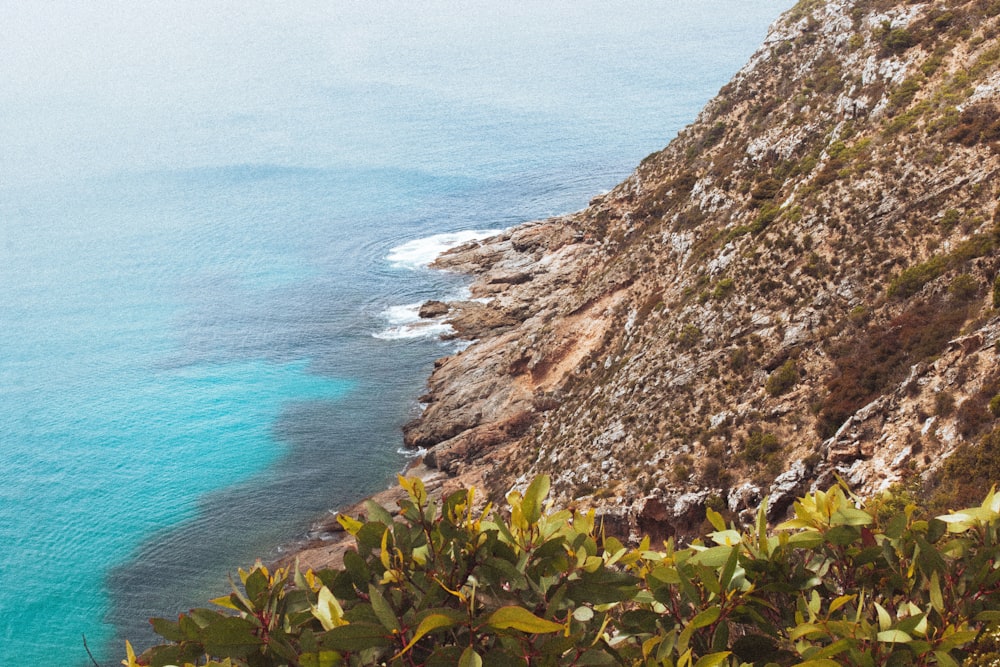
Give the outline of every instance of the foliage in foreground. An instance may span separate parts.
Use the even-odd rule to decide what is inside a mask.
[[[409,494],[396,517],[370,502],[367,523],[343,516],[338,519],[355,538],[358,550],[347,553],[343,570],[271,573],[261,565],[240,573],[241,584],[229,596],[212,601],[222,610],[194,609],[174,620],[152,619],[154,630],[169,641],[136,657],[129,645],[126,665],[191,665],[332,667],[336,665],[625,665],[695,667],[750,665],[838,666],[984,664],[996,642],[978,640],[1000,617],[1000,550],[1000,496],[991,491],[981,506],[927,520],[919,519],[913,505],[891,515],[865,509],[841,487],[806,495],[794,504],[795,517],[769,531],[762,507],[753,530],[739,531],[710,509],[707,516],[716,530],[684,549],[669,542],[654,550],[647,539],[635,549],[602,535],[592,513],[554,511],[546,502],[549,480],[539,476],[524,493],[509,494],[509,519],[473,510],[473,491],[458,491],[439,504],[429,501],[420,480],[400,479]]]

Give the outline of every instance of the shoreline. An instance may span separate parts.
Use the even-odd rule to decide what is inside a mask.
[[[466,346],[436,360],[419,401],[428,405],[421,415],[402,427],[402,445],[411,450],[427,450],[409,462],[399,475],[420,477],[432,499],[472,485],[482,492],[482,498],[505,496],[507,489],[496,487],[503,479],[492,474],[510,446],[533,424],[539,412],[537,388],[506,368],[506,350],[539,305],[549,301],[541,297],[553,280],[560,283],[577,252],[589,243],[571,230],[580,212],[543,220],[529,221],[484,238],[474,238],[442,250],[428,267],[470,276],[469,298],[455,301],[428,301],[434,314],[423,315],[427,322],[443,322],[454,330],[449,339],[467,341]],[[391,513],[397,512],[397,502],[407,495],[395,481],[384,490],[337,509],[328,509],[329,515],[315,520],[302,538],[278,547],[272,566],[292,567],[297,559],[302,570],[342,566],[343,553],[355,544],[336,520],[338,513],[355,517],[366,514],[365,502],[376,501]],[[568,246],[576,249],[560,262],[540,262],[543,256]]]

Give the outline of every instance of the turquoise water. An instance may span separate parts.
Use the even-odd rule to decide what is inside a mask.
[[[182,611],[226,590],[226,574],[298,536],[325,510],[379,489],[406,463],[398,428],[410,418],[433,359],[455,349],[413,322],[412,304],[460,291],[463,279],[420,268],[447,233],[494,229],[577,208],[621,179],[646,154],[666,144],[748,57],[787,1],[681,0],[661,4],[576,2],[501,9],[490,3],[391,3],[293,2],[264,7],[225,3],[16,3],[6,8],[0,53],[0,414],[0,665],[87,664],[82,635],[103,665],[116,664],[126,637],[141,646],[154,640],[144,619]]]

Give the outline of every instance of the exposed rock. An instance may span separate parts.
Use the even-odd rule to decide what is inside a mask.
[[[429,300],[422,304],[418,312],[419,318],[433,318],[443,316],[450,312],[451,308],[447,303],[435,300]]]

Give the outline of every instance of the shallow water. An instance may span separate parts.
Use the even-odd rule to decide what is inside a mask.
[[[81,634],[105,665],[118,661],[125,636],[140,646],[152,641],[145,618],[176,613],[226,591],[226,574],[298,536],[325,510],[384,487],[405,462],[398,428],[410,418],[434,358],[455,349],[437,339],[438,325],[415,326],[414,304],[460,292],[465,280],[421,268],[436,252],[468,234],[577,209],[624,177],[644,155],[665,145],[748,57],[786,2],[678,1],[658,5],[580,2],[500,9],[493,4],[379,3],[292,2],[262,8],[233,3],[26,3],[7,9],[0,58],[0,230],[0,665],[85,664]]]

